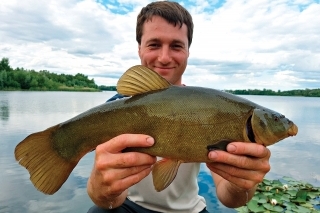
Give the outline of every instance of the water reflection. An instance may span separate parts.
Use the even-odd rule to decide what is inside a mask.
[[[86,183],[93,164],[94,153],[87,154],[78,164],[66,182],[58,192],[50,197],[36,190],[29,179],[28,171],[16,163],[13,155],[15,146],[28,135],[64,121],[92,107],[99,105],[112,96],[115,92],[97,93],[45,92],[0,92],[0,120],[2,124],[0,134],[0,188],[0,213],[7,213],[24,212],[28,213],[39,212],[52,212],[67,213],[85,212],[93,205],[86,192]],[[292,137],[269,147],[272,153],[270,161],[271,165],[271,170],[267,177],[272,179],[287,176],[291,176],[297,179],[307,181],[320,187],[320,157],[318,153],[320,149],[320,136],[319,132],[320,122],[320,99],[295,97],[244,96],[259,104],[270,108],[283,114],[297,124],[300,130],[296,137]],[[215,188],[209,171],[203,163],[198,181],[200,188],[200,194],[206,198],[209,212],[236,212],[225,207],[215,197]]]
[[[205,164],[201,164],[201,170],[198,179],[198,183],[200,190],[199,189],[199,194],[205,198],[207,205],[207,210],[210,212],[216,212],[231,213],[237,212],[233,209],[231,209],[226,207],[220,203],[216,196],[216,189],[211,175],[209,170],[208,169]]]
[[[4,121],[7,121],[9,118],[9,105],[7,100],[1,100],[0,103],[0,119]]]

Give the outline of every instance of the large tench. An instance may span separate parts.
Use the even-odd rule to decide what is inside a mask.
[[[225,150],[228,143],[234,141],[253,142],[267,146],[275,143],[287,137],[296,135],[298,130],[297,126],[283,115],[254,103],[248,100],[222,91],[206,88],[186,86],[174,86],[155,72],[141,65],[130,68],[119,80],[117,86],[117,90],[121,95],[132,96],[97,106],[69,120],[49,128],[43,131],[31,134],[15,147],[15,159],[29,171],[31,181],[37,189],[46,194],[53,194],[61,187],[81,158],[87,153],[94,150],[96,146],[124,133],[135,133],[151,135],[155,140],[155,144],[148,148],[128,148],[123,151],[133,151],[147,153],[151,155],[166,158],[154,164],[152,172],[155,189],[160,191],[166,188],[174,179],[180,164],[188,162],[211,162],[208,158],[208,151],[216,149]]]

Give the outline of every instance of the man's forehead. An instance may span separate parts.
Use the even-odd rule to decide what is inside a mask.
[[[144,21],[143,26],[147,23],[150,23],[160,21],[164,21],[168,24],[172,25],[174,27],[182,28],[183,24],[184,25],[187,27],[185,24],[186,23],[180,23],[178,20],[175,24],[174,21],[171,22],[163,17],[162,17],[158,15],[152,15],[152,16],[148,18]]]
[[[165,23],[172,26],[174,29],[175,27],[177,31],[173,30],[176,32],[185,34],[185,38],[187,39],[187,27],[184,23],[181,27],[179,24],[175,25],[167,20],[159,16],[154,15],[149,19],[146,20],[143,25],[142,36],[145,37],[147,33],[148,34],[147,39],[149,40],[160,41],[160,35],[159,33],[163,32],[163,34],[161,34],[161,37],[166,36],[170,37],[173,41],[174,42],[178,42],[183,43],[185,42],[181,35],[176,35],[176,38],[172,38],[173,34],[170,28],[169,30],[168,27],[163,25]],[[155,36],[151,34],[156,33]],[[157,30],[159,29],[164,29],[162,30]],[[146,30],[147,27],[147,32]]]

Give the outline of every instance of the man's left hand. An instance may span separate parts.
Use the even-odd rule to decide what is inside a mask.
[[[221,151],[217,150],[213,151],[210,151],[208,155],[209,159],[213,161],[212,163],[207,163],[207,167],[214,173],[217,174],[240,188],[245,190],[249,190],[255,187],[258,183],[262,182],[265,175],[269,172],[270,168],[269,159],[271,154],[269,149],[260,144],[240,142],[233,142],[227,145],[227,151]]]

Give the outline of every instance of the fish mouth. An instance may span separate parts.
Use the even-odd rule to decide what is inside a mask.
[[[298,128],[293,122],[292,125],[288,130],[288,134],[289,136],[293,136],[297,135],[298,131]]]

